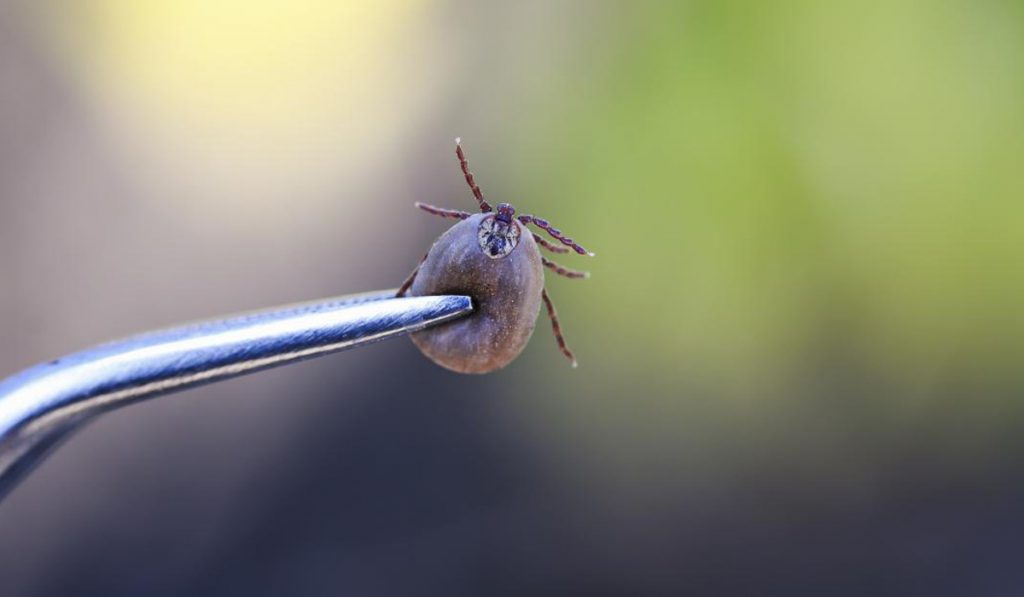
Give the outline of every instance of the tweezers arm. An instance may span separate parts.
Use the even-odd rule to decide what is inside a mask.
[[[448,296],[396,298],[393,291],[295,305],[154,332],[86,350],[31,368],[0,382],[0,498],[53,447],[81,423],[99,413],[143,399],[279,365],[347,349],[435,325],[470,313],[473,308],[469,296]]]

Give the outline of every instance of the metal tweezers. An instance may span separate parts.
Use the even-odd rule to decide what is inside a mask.
[[[441,296],[394,298],[395,290],[340,297],[270,309],[153,332],[102,345],[41,364],[0,381],[0,499],[77,428],[98,415],[124,405],[176,391],[367,344],[382,339],[399,336],[470,314],[474,308],[469,296]]]

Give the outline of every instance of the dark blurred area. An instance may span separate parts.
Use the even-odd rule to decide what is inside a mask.
[[[481,377],[455,375],[431,364],[404,338],[170,396],[107,415],[77,434],[0,504],[0,595],[840,595],[1016,595],[1024,593],[1024,434],[1024,262],[1024,9],[1019,2],[588,2],[492,4],[440,2],[13,2],[0,6],[0,376],[102,341],[157,327],[278,304],[397,286],[446,224],[413,209],[413,200],[469,210],[474,203],[454,160],[452,139],[460,135],[485,195],[547,218],[599,255],[561,261],[594,272],[590,281],[547,280],[581,368],[569,369],[542,318],[526,352],[504,371]]]

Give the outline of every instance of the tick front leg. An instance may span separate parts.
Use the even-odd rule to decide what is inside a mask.
[[[571,362],[573,368],[577,367],[577,362],[575,357],[571,350],[567,347],[559,322],[556,311],[550,298],[545,289],[542,289],[542,299],[545,304],[547,311],[552,323],[552,328],[560,350]]]
[[[419,202],[414,202],[416,207],[429,213],[446,218],[457,219],[467,219],[471,214],[464,211],[447,209],[438,207],[432,205]]]
[[[581,255],[594,256],[594,253],[588,251],[570,238],[563,235],[559,229],[552,227],[548,221],[532,215],[521,215],[516,218],[524,224],[533,224],[544,230],[551,236],[563,244],[571,248]]]
[[[482,213],[491,212],[492,208],[485,199],[480,188],[476,183],[473,175],[469,169],[468,162],[461,145],[461,139],[456,137],[456,154],[460,164],[460,167],[471,190],[479,205]]]
[[[590,276],[589,272],[578,271],[566,268],[542,256],[541,258],[544,266],[550,269],[559,275],[569,278],[574,279],[589,278]]]
[[[532,236],[537,243],[544,248],[552,252],[562,254],[568,253],[569,249],[563,246],[556,245],[551,243],[539,235],[531,231]]]

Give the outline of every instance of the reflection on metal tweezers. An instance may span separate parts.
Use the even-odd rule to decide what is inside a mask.
[[[469,314],[474,309],[469,296],[439,296],[394,298],[395,291],[383,291],[282,307],[152,332],[82,351],[26,370],[0,382],[0,500],[54,448],[74,430],[98,414],[137,401],[271,367],[360,346],[386,338],[402,335]]]

